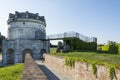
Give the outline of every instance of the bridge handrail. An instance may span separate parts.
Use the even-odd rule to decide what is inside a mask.
[[[73,38],[78,38],[86,42],[96,42],[96,39],[93,37],[88,37],[76,32],[63,32],[65,33],[56,34],[47,36],[47,39],[57,39],[68,38],[75,37]]]

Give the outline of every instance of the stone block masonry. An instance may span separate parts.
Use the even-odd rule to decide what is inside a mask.
[[[69,66],[66,66],[65,63],[65,59],[61,57],[51,55],[47,54],[45,54],[45,63],[50,66],[54,68],[56,70],[62,73],[62,74],[66,74],[72,77],[74,80],[117,80],[115,79],[116,78],[112,79],[109,77],[108,67],[106,66],[100,65],[96,65],[97,69],[97,77],[93,74],[92,65],[90,64],[86,65],[88,64],[78,61],[80,62],[75,62],[75,67],[73,68]],[[117,79],[118,80],[120,80],[120,69],[115,69],[115,72]]]
[[[49,41],[46,40],[46,22],[44,16],[39,16],[39,14],[37,13],[31,13],[27,11],[25,12],[17,12],[16,10],[15,14],[11,13],[9,15],[8,22],[7,20],[8,26],[8,34],[7,38],[5,38],[2,42],[2,58],[3,64],[10,64],[19,63],[23,63],[24,61],[25,54],[26,52],[31,53],[32,56],[34,60],[40,60],[41,56],[43,52],[42,50],[44,49],[48,54],[49,50]]]
[[[25,58],[24,68],[23,75],[23,79],[21,80],[48,80],[46,76],[45,74],[44,76],[44,73],[42,71],[35,62],[32,58],[30,54],[28,53],[26,53]]]

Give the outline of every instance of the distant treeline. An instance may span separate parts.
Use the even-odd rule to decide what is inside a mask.
[[[115,42],[112,42],[112,41],[106,45],[100,45],[102,46],[98,48],[100,49],[97,50],[99,50],[110,53],[116,54],[120,53],[120,44],[119,44]]]
[[[5,37],[1,35],[1,34],[0,32],[0,53],[2,50],[2,40],[6,38]]]

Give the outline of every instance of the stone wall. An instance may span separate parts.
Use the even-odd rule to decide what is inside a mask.
[[[3,60],[4,65],[5,64],[9,63],[7,62],[8,58],[7,57],[9,52],[7,51],[10,49],[12,49],[14,53],[13,52],[14,58],[13,57],[14,63],[22,63],[24,58],[23,59],[24,55],[24,52],[27,50],[31,50],[32,51],[33,59],[35,60],[39,60],[41,56],[41,49],[45,48],[44,49],[47,51],[45,52],[49,52],[49,42],[45,41],[37,40],[3,40],[3,45],[2,43],[3,47],[2,45],[3,50],[2,52],[3,58],[2,57]]]
[[[47,80],[47,78],[42,71],[41,69],[40,71],[40,69],[33,59],[32,58],[28,52],[25,56],[24,70],[23,73],[23,79],[21,80]]]
[[[99,65],[96,65],[97,69],[97,75],[96,77],[93,73],[92,66],[91,64],[86,65],[88,64],[81,62],[75,62],[75,67],[73,68],[69,66],[66,66],[65,63],[65,59],[61,57],[49,55],[47,55],[49,54],[45,55],[45,63],[50,66],[54,68],[56,70],[62,73],[63,74],[67,74],[73,78],[75,80],[116,80],[114,79],[110,79],[108,69],[108,67]],[[117,80],[120,80],[120,71],[119,69],[115,69],[116,77],[117,75]]]

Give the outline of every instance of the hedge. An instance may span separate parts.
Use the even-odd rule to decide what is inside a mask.
[[[96,51],[97,47],[97,43],[95,42],[85,42],[77,38],[66,38],[65,40],[64,38],[64,42],[66,40],[70,40],[71,42],[71,44],[72,50],[87,50]]]

